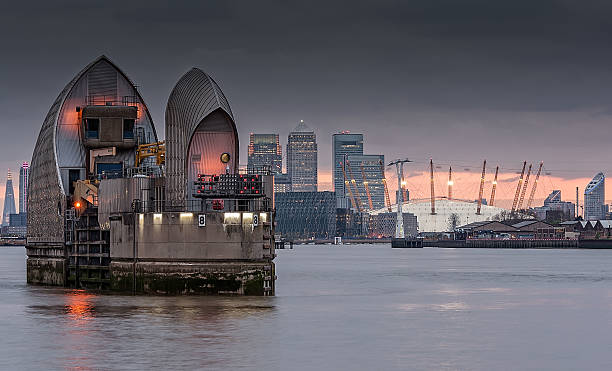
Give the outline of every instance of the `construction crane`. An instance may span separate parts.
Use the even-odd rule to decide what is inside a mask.
[[[413,162],[407,159],[402,160],[398,159],[389,163],[387,166],[391,166],[395,165],[397,173],[398,182],[397,205],[397,212],[396,227],[395,238],[404,238],[403,213],[402,214],[403,202],[403,198],[401,190],[401,182],[403,178],[403,167],[404,163]]]
[[[453,167],[449,166],[449,170],[448,187],[448,198],[449,200],[452,199],[452,188],[453,184],[452,177],[452,168]]]
[[[355,209],[357,209],[357,205],[353,195],[352,188],[351,190],[350,184],[347,177],[345,168],[345,164],[343,161],[342,166],[342,170],[344,178],[345,185],[345,189],[349,188],[348,189],[350,198],[352,206]]]
[[[514,213],[516,210],[516,205],[517,205],[520,193],[524,175],[526,166],[526,161],[524,161],[521,174],[516,190],[511,210],[511,213]]]
[[[139,166],[145,158],[152,157],[156,157],[156,165],[161,165],[165,164],[165,154],[166,150],[165,147],[165,141],[160,141],[162,142],[158,142],[140,145],[137,147],[135,161],[135,167]]]
[[[530,195],[527,205],[527,209],[530,209],[532,205],[536,190],[538,182],[541,172],[543,166],[543,162],[541,162],[538,169]]]
[[[363,181],[364,186],[365,190],[368,200],[369,209],[372,210],[374,209],[371,195],[369,188],[369,185],[366,176],[363,164],[362,162],[361,166],[361,170]]]
[[[481,214],[482,198],[483,194],[485,177],[486,167],[486,160],[484,160],[483,165],[481,179],[480,184],[479,193],[477,201],[477,209],[476,214],[479,215]]]
[[[383,162],[379,160],[379,162],[384,191],[385,195],[385,201],[388,211],[388,212],[392,212],[391,204],[389,194],[385,173],[384,166]]]
[[[434,180],[433,160],[431,158],[430,160],[430,186],[431,184],[430,191],[431,212],[431,215],[435,215],[435,199]]]
[[[353,176],[349,161],[345,161],[350,179],[350,186],[354,187],[354,191],[353,195],[354,195],[357,202],[357,210],[360,214],[362,211],[362,205],[360,193],[357,186],[355,178]]]
[[[524,199],[528,185],[532,168],[532,164],[530,164],[528,170],[523,187],[517,209],[521,211],[524,200]]]
[[[492,188],[491,193],[489,204],[490,206],[494,206],[495,195],[496,191],[497,182],[499,166],[497,166],[496,169],[494,179],[492,184]]]

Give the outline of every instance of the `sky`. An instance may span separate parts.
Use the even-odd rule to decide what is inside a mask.
[[[596,172],[612,173],[608,154],[610,122],[612,118],[612,3],[605,1],[515,0],[329,1],[122,1],[86,2],[82,1],[6,2],[0,3],[0,128],[0,168],[17,170],[21,162],[31,160],[33,148],[44,117],[61,89],[78,71],[101,54],[107,55],[135,82],[148,105],[161,138],[164,134],[164,113],[168,95],[180,76],[195,65],[215,78],[229,100],[237,122],[241,143],[241,163],[246,163],[248,132],[278,132],[284,145],[288,134],[302,119],[316,131],[319,148],[320,189],[331,189],[331,134],[343,130],[364,133],[366,153],[383,153],[388,160],[407,157],[416,160],[411,172],[424,174],[428,160],[466,170],[465,183],[478,183],[482,161],[503,167],[501,172],[511,180],[524,160],[535,165],[544,160],[546,173],[539,189],[538,199],[554,188],[562,188],[564,199],[574,199],[576,185],[582,189]],[[425,174],[411,180],[414,193],[426,193],[428,178]],[[476,199],[477,190],[456,185],[457,196]],[[5,170],[1,173],[0,198],[4,193]]]

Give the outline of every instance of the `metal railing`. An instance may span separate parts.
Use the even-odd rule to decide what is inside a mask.
[[[139,213],[183,212],[259,212],[272,211],[272,200],[268,198],[246,199],[230,198],[223,199],[210,199],[188,200],[181,202],[176,201],[160,200],[149,201],[135,200],[132,205],[134,212]]]
[[[138,106],[139,101],[137,96],[133,95],[124,96],[118,97],[115,95],[88,95],[86,98],[87,105],[90,106]]]

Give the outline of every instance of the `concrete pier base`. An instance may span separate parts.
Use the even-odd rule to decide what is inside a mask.
[[[275,269],[274,262],[185,262],[139,261],[135,263],[128,261],[114,261],[110,264],[111,286],[112,290],[127,292],[133,291],[137,293],[169,295],[183,295],[187,294],[210,295],[226,294],[231,295],[254,295],[263,296],[274,295]],[[134,281],[134,271],[136,276]]]
[[[64,286],[66,283],[67,262],[65,258],[33,257],[29,257],[26,264],[27,270],[27,283],[32,284],[59,286]]]

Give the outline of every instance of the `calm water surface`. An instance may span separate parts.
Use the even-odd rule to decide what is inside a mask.
[[[398,249],[366,245],[347,247],[302,247],[277,252],[277,296],[270,298],[218,297],[158,297],[98,295],[80,291],[27,286],[25,282],[25,252],[23,248],[0,248],[0,369],[166,369],[381,370],[404,369],[431,370],[553,370],[612,369],[612,250],[508,250]]]

